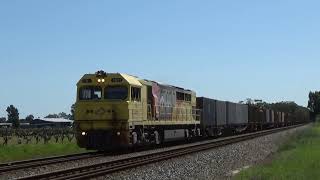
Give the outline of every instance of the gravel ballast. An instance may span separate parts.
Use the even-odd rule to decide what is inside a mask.
[[[277,151],[278,147],[284,142],[293,134],[310,127],[310,125],[305,126],[269,135],[246,141],[202,152],[181,157],[140,167],[133,169],[112,174],[97,179],[112,179],[116,180],[120,179],[125,180],[137,179],[154,180],[159,179],[163,180],[180,179],[231,179],[233,175],[241,169],[245,169],[256,164],[261,162],[273,153]]]
[[[129,170],[119,172],[103,177],[97,179],[158,179],[164,180],[167,179],[227,179],[231,177],[233,173],[237,170],[251,166],[262,161],[269,155],[275,152],[281,143],[282,143],[292,134],[310,127],[309,125],[293,129],[282,132],[269,135],[246,141],[206,151],[176,158],[169,160],[143,166]],[[173,148],[178,148],[176,147],[170,147],[161,149],[114,156],[109,156],[69,162],[32,168],[9,172],[0,176],[0,179],[11,179],[60,170],[88,165],[141,155]]]

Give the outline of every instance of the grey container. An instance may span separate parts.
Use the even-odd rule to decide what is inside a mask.
[[[237,120],[235,119],[237,119],[236,104],[231,102],[227,102],[227,124],[230,125],[236,124]]]
[[[222,101],[220,101],[216,100],[216,122],[217,126],[223,126],[227,125],[227,113],[226,115],[227,109],[226,102]]]
[[[201,125],[204,127],[213,127],[222,126],[226,125],[226,102],[218,101],[216,100],[203,97],[199,97],[198,99],[197,97],[197,109],[201,109],[202,110],[201,115]]]
[[[216,110],[215,104],[215,100],[207,98],[201,97],[199,98],[197,98],[197,109],[201,109],[201,125],[204,127],[211,127],[216,126],[215,120],[216,118],[215,108]]]
[[[267,123],[271,123],[271,115],[270,117],[271,112],[268,108],[265,112],[266,117],[266,121]]]
[[[236,104],[236,122],[233,124],[247,124],[248,122],[248,106],[246,105],[240,104]]]
[[[243,121],[246,125],[247,124],[249,123],[249,115],[248,111],[249,113],[248,105],[243,105],[243,113],[244,111]]]
[[[248,122],[248,107],[247,105],[239,104],[228,102],[227,105],[227,119],[228,125],[238,125],[247,124]]]
[[[274,123],[275,119],[274,121],[275,118],[275,115],[273,110],[270,110],[270,117],[271,123]]]

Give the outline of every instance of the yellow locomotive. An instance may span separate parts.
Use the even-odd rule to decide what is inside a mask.
[[[106,73],[103,71],[98,71],[97,73],[84,75],[77,84],[77,99],[75,107],[75,124],[77,132],[77,141],[79,146],[84,148],[96,150],[105,150],[143,145],[160,144],[164,142],[173,141],[180,139],[189,139],[195,137],[200,136],[200,114],[196,108],[196,95],[194,91],[188,90],[181,88],[152,81],[140,79],[131,75],[116,73]]]

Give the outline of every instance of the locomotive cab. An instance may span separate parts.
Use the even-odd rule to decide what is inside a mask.
[[[116,73],[112,74],[108,74],[102,71],[100,71],[95,74],[85,74],[77,84],[77,99],[75,111],[75,120],[77,135],[77,142],[80,147],[97,150],[101,150],[114,149],[120,147],[125,147],[130,144],[129,119],[136,118],[142,120],[144,113],[146,117],[147,112],[143,112],[143,103],[145,100],[142,95],[146,93],[146,90],[138,80],[132,76]]]

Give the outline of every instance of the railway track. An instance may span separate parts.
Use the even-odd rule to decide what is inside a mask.
[[[174,149],[143,155],[138,156],[131,158],[126,158],[109,162],[102,163],[93,165],[74,168],[48,173],[27,177],[21,178],[21,180],[33,180],[42,179],[61,180],[68,179],[72,180],[87,179],[101,176],[112,173],[117,171],[124,170],[144,165],[169,159],[189,154],[211,149],[251,139],[294,128],[298,127],[303,125],[297,125],[295,126],[275,129],[242,135],[236,136],[217,139],[211,141],[205,142],[198,144],[193,144],[180,148]]]
[[[75,154],[70,155],[60,156],[56,156],[47,158],[35,159],[23,161],[10,162],[6,163],[0,164],[0,174],[2,174],[9,171],[13,171],[27,168],[31,168],[41,166],[53,164],[60,163],[68,161],[72,161],[85,159],[90,158],[99,157],[103,155],[103,153],[95,152],[91,152],[87,153]]]

